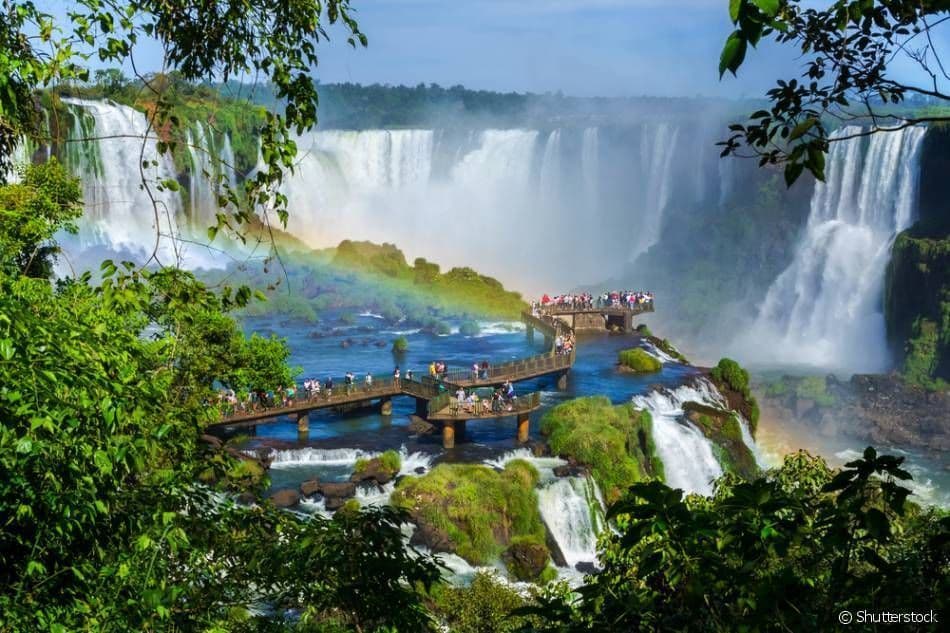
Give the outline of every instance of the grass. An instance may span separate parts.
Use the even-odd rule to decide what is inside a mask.
[[[824,407],[830,407],[835,405],[837,401],[834,395],[827,392],[825,378],[818,376],[806,376],[796,386],[796,395],[798,399],[812,400],[818,405]]]
[[[657,455],[652,436],[652,419],[648,412],[638,410],[629,404],[614,406],[604,395],[575,399],[557,406],[542,417],[541,428],[555,454],[572,456],[579,462],[590,467],[594,478],[608,502],[614,501],[633,483],[655,478],[664,479],[663,466]]]
[[[456,553],[474,565],[488,564],[498,559],[502,552],[517,538],[532,537],[544,542],[545,531],[538,508],[535,490],[539,475],[533,466],[522,460],[513,460],[500,472],[480,464],[440,464],[422,477],[408,477],[400,481],[392,497],[392,504],[408,511],[418,524],[425,524],[446,534]]]
[[[359,474],[365,471],[373,461],[378,461],[381,469],[393,476],[399,472],[401,468],[401,459],[400,454],[396,451],[391,449],[384,452],[377,457],[371,459],[363,458],[359,458],[354,465],[354,473]]]
[[[662,363],[657,359],[640,348],[631,348],[619,352],[618,356],[620,364],[624,367],[638,373],[654,373],[662,370]]]

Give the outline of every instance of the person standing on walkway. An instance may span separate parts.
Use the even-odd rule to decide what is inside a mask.
[[[393,374],[393,382],[395,387],[399,389],[400,383],[400,375],[401,377],[400,369],[398,365],[396,365]]]

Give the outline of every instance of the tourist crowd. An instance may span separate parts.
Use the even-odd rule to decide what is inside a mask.
[[[517,406],[517,398],[512,382],[507,379],[502,386],[493,390],[490,397],[480,397],[475,389],[467,390],[460,386],[455,393],[456,400],[452,408],[455,412],[462,411],[475,415],[481,415],[486,405],[492,413],[500,413],[513,411]]]
[[[544,294],[539,301],[532,302],[532,310],[536,314],[548,307],[582,310],[615,307],[630,307],[652,303],[654,296],[652,292],[646,291],[619,290],[617,291],[606,291],[596,296],[589,293],[585,293],[550,295]]]

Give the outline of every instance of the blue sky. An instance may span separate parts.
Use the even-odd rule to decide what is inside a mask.
[[[796,76],[802,64],[793,50],[764,40],[757,51],[750,51],[738,77],[718,78],[718,52],[732,28],[728,16],[728,0],[351,0],[357,19],[370,40],[368,48],[349,48],[342,28],[330,28],[332,41],[321,44],[318,77],[324,83],[338,82],[410,84],[435,82],[444,85],[462,84],[469,88],[524,92],[561,92],[578,96],[636,96],[641,95],[759,97],[779,79]],[[138,69],[145,71],[160,69],[160,50],[155,42],[144,41],[136,50]],[[895,75],[920,79],[919,72],[910,72],[911,64],[899,58],[890,69]],[[70,3],[66,0],[40,2],[62,19]],[[942,50],[950,50],[950,36],[942,31],[935,38]],[[806,0],[806,5],[827,6],[832,0]]]
[[[459,83],[472,88],[539,92],[558,91],[578,96],[683,95],[759,96],[780,75],[790,75],[798,65],[790,52],[765,42],[749,59],[737,78],[719,80],[717,70],[719,50],[730,30],[727,0],[354,0],[358,20],[369,39],[369,48],[354,50],[347,47],[339,30],[330,46],[324,47],[318,74],[323,82],[351,81],[361,83]]]

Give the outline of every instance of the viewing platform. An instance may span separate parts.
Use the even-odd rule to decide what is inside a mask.
[[[208,426],[219,429],[244,428],[275,422],[278,418],[287,416],[296,420],[301,436],[309,433],[309,412],[327,409],[343,410],[361,407],[378,406],[382,415],[391,415],[393,397],[413,397],[416,401],[416,415],[442,424],[444,447],[454,447],[457,430],[461,436],[467,421],[515,417],[517,421],[517,437],[519,442],[526,442],[528,438],[530,413],[540,408],[540,393],[523,394],[512,400],[505,400],[500,409],[492,410],[490,396],[473,407],[458,403],[455,395],[458,390],[498,387],[507,382],[515,383],[544,376],[556,376],[558,389],[566,388],[567,376],[575,361],[575,350],[558,354],[556,337],[571,335],[578,315],[594,315],[602,319],[601,328],[610,327],[611,318],[620,320],[624,331],[632,331],[632,316],[653,310],[652,302],[640,306],[577,309],[572,306],[544,306],[535,312],[525,311],[521,314],[530,339],[537,330],[544,335],[546,352],[520,359],[473,369],[451,369],[442,375],[395,379],[391,376],[374,376],[371,383],[362,382],[347,386],[343,380],[334,381],[334,388],[329,392],[323,387],[319,393],[309,394],[299,391],[285,405],[226,411],[220,420]]]

